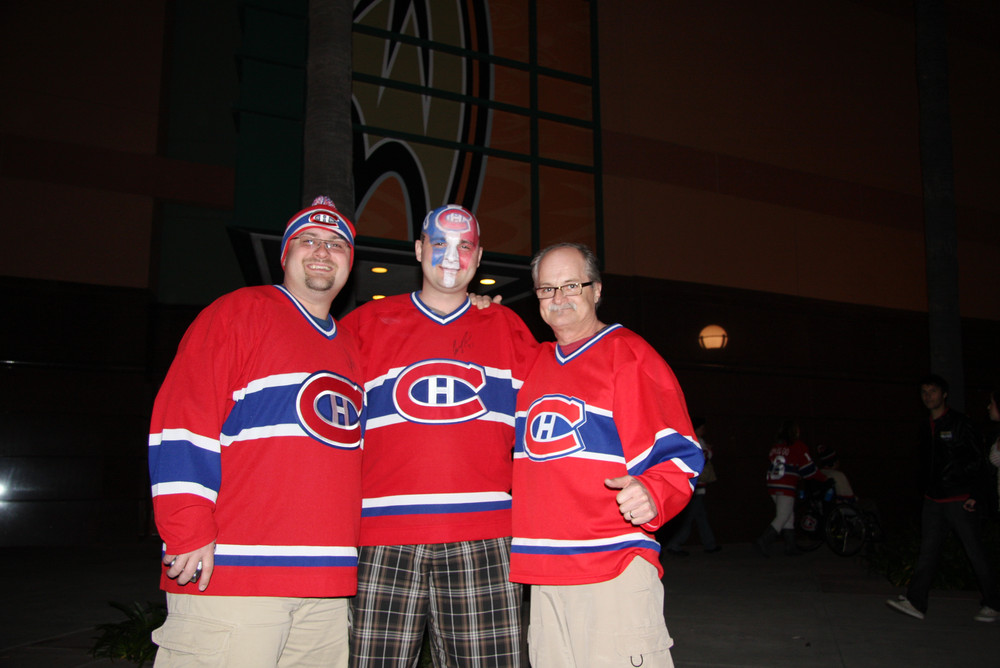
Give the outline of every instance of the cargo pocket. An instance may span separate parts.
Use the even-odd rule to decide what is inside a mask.
[[[673,646],[673,641],[665,626],[653,626],[617,634],[615,638],[615,647],[619,657],[633,657],[632,666],[641,666],[640,657],[645,656],[652,656],[666,652]]]
[[[166,651],[204,656],[223,655],[229,650],[231,636],[236,626],[208,618],[179,614],[170,614],[163,625],[152,632],[152,641]]]

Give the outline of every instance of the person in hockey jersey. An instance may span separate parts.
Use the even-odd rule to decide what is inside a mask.
[[[168,617],[152,637],[159,646],[155,665],[267,667],[280,666],[348,666],[348,598],[356,592],[357,550],[360,516],[362,382],[356,340],[330,316],[330,304],[347,280],[353,258],[354,227],[327,198],[320,198],[290,219],[282,240],[283,284],[243,288],[219,298],[200,313],[183,338],[154,404],[149,442],[149,461],[155,519],[164,547],[161,587],[167,592]]]
[[[768,456],[768,467],[766,475],[766,485],[775,507],[775,516],[753,543],[754,548],[764,557],[769,557],[772,543],[780,536],[783,540],[785,554],[791,556],[799,553],[795,540],[795,501],[800,485],[808,481],[825,484],[823,488],[818,487],[814,492],[824,494],[833,488],[835,483],[819,470],[810,455],[808,446],[801,440],[801,432],[798,422],[789,419],[782,421]],[[815,493],[807,489],[805,493]]]
[[[426,628],[439,666],[520,666],[520,586],[508,581],[511,522],[511,482],[515,397],[538,345],[517,314],[498,304],[478,311],[466,293],[483,253],[476,216],[458,205],[446,205],[427,214],[414,250],[423,274],[421,291],[366,303],[345,317],[342,324],[356,333],[360,342],[366,390],[363,501],[357,595],[352,601],[351,666],[416,666]]]
[[[681,390],[669,366],[644,339],[620,325],[601,323],[596,312],[603,288],[595,256],[585,245],[564,243],[542,250],[531,263],[542,318],[552,328],[557,342],[544,344],[518,395],[513,486],[512,581],[531,585],[528,639],[530,664],[550,668],[581,666],[669,667],[671,640],[664,619],[659,550],[653,532],[686,507],[704,462]]]

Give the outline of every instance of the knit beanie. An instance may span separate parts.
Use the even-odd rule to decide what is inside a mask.
[[[287,254],[289,241],[306,230],[314,228],[323,229],[336,233],[347,241],[351,249],[351,265],[353,265],[354,254],[355,232],[353,224],[337,210],[332,200],[324,195],[313,200],[312,205],[296,213],[288,222],[281,242],[281,265],[284,269]]]

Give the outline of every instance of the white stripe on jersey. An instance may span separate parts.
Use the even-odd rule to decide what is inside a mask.
[[[277,374],[253,380],[246,387],[233,392],[233,400],[237,402],[241,400],[247,395],[266,389],[276,387],[283,387],[293,385],[299,385],[307,379],[310,374],[301,372],[294,373]]]
[[[580,450],[558,458],[562,460],[567,459],[581,459],[608,462],[618,464],[624,464],[624,456],[611,454],[597,453],[584,450]],[[513,453],[514,459],[523,459],[528,458],[528,454],[522,451]]]
[[[149,446],[160,446],[163,441],[174,442],[172,441],[186,442],[196,447],[213,452],[217,453],[221,452],[220,444],[219,440],[197,434],[185,429],[165,429],[160,433],[149,434]]]
[[[214,503],[217,499],[218,492],[197,483],[182,481],[173,481],[169,482],[163,482],[151,485],[152,497],[176,494],[190,494],[204,498]]]
[[[223,434],[221,438],[221,445],[228,446],[235,442],[260,439],[283,436],[306,436],[306,433],[299,424],[286,423],[286,424],[269,425],[265,426],[248,428],[241,430],[238,434],[230,435]]]
[[[643,532],[633,532],[617,536],[585,540],[547,539],[536,539],[513,537],[512,546],[561,548],[584,547],[597,547],[613,545],[624,542],[637,541],[647,542],[656,544],[657,543]]]
[[[370,508],[400,506],[431,505],[450,505],[468,503],[478,503],[502,501],[507,501],[511,500],[511,495],[504,492],[480,492],[476,493],[426,494],[398,495],[363,499],[362,508]]]
[[[353,547],[329,546],[314,546],[310,545],[300,546],[263,545],[217,544],[214,554],[233,556],[287,556],[307,557],[330,556],[348,556],[352,557],[357,555],[357,549]]]

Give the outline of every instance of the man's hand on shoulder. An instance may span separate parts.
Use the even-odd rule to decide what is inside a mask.
[[[499,304],[502,300],[502,295],[498,294],[491,299],[488,295],[480,295],[473,293],[469,293],[468,295],[474,306],[481,310],[488,308],[494,303]]]

